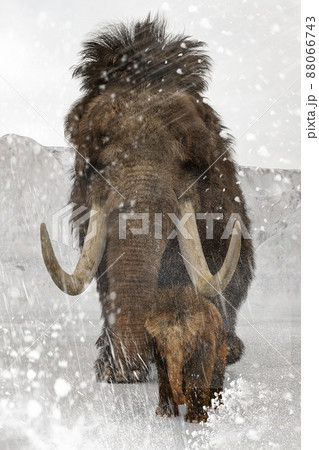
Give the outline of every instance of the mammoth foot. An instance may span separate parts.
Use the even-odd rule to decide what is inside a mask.
[[[100,382],[111,382],[112,369],[109,362],[105,361],[102,359],[98,359],[95,363],[96,380]]]
[[[114,367],[110,363],[105,361],[101,359],[98,359],[95,364],[96,376],[97,381],[101,382],[114,383],[131,383],[144,382],[147,380],[148,370],[145,369],[133,370],[126,369],[125,371]]]
[[[190,412],[189,410],[185,416],[185,421],[189,423],[194,423],[207,422],[208,418],[208,413],[205,411],[204,410],[196,411],[191,410]]]
[[[239,337],[234,334],[227,334],[227,342],[228,354],[226,358],[226,364],[229,365],[233,364],[240,360],[242,355],[243,355],[245,348],[245,347],[242,341]]]
[[[178,406],[174,403],[173,405],[165,404],[162,405],[157,407],[156,411],[156,415],[160,417],[167,418],[175,417],[179,416]]]
[[[216,389],[218,390],[213,390],[211,393],[212,404],[212,408],[215,410],[219,408],[219,407],[223,405],[222,393],[222,389]]]

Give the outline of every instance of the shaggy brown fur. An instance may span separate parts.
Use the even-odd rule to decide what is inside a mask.
[[[153,339],[159,380],[159,405],[156,411],[157,415],[168,417],[179,415],[177,405],[186,403],[187,407],[186,421],[193,422],[204,422],[208,419],[207,408],[211,406],[211,399],[216,395],[221,399],[227,351],[226,335],[222,318],[215,306],[204,297],[197,295],[193,287],[161,288],[156,296],[152,311],[146,317],[145,327]]]
[[[212,273],[216,273],[223,263],[230,240],[221,238],[231,213],[238,213],[249,232],[250,226],[243,195],[236,176],[236,168],[231,155],[231,141],[226,135],[217,113],[205,102],[200,94],[206,86],[206,76],[211,62],[202,49],[204,44],[179,35],[174,37],[167,35],[164,22],[148,17],[145,21],[137,23],[130,28],[123,25],[110,27],[85,42],[80,64],[75,68],[74,76],[81,78],[84,95],[72,108],[65,121],[66,135],[77,151],[74,174],[74,181],[70,201],[90,208],[94,200],[106,209],[109,232],[105,252],[97,273],[97,286],[100,297],[104,327],[98,343],[100,355],[96,365],[98,378],[110,381],[130,381],[143,380],[149,361],[149,343],[144,332],[144,316],[159,286],[189,285],[190,280],[179,252],[178,239],[166,240],[173,227],[166,214],[179,212],[179,198],[191,200],[196,212],[223,213],[223,219],[214,221],[214,239],[206,239],[206,221],[198,220],[197,225],[207,263]],[[235,362],[242,352],[243,344],[235,334],[236,312],[245,297],[253,275],[254,262],[251,241],[243,238],[239,263],[233,278],[217,304],[224,316],[230,351],[229,362]],[[155,213],[163,213],[163,240],[155,240],[153,234],[129,236],[125,241],[118,239],[118,211],[125,213],[134,212],[150,212],[151,221]],[[80,231],[80,244],[82,247],[87,227],[82,224]],[[110,293],[115,293],[117,298],[111,298]],[[117,197],[109,200],[111,193]],[[115,193],[114,187],[124,198]]]
[[[104,32],[100,32],[84,44],[81,63],[74,69],[74,76],[82,78],[82,89],[88,95],[96,97],[107,88],[122,85],[127,92],[133,89],[148,89],[157,90],[161,88],[168,89],[175,89],[177,84],[184,91],[194,94],[201,92],[206,88],[205,75],[210,66],[210,60],[201,49],[205,44],[199,41],[191,40],[187,37],[182,35],[171,36],[167,34],[165,22],[157,19],[153,20],[149,16],[145,21],[136,23],[129,28],[123,24],[108,27]]]

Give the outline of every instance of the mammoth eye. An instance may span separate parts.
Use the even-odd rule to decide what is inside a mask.
[[[191,147],[191,136],[192,135],[188,134],[185,136],[180,136],[178,139],[179,143],[187,147],[187,148]]]

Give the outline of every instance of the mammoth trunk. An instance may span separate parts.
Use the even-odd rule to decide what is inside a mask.
[[[129,230],[141,229],[141,220],[135,219],[128,221],[126,237],[119,238],[119,225],[118,212],[114,211],[110,214],[110,223],[107,247],[107,265],[109,269],[107,273],[108,283],[108,295],[103,309],[105,313],[105,323],[109,333],[112,344],[113,358],[117,367],[125,373],[125,367],[134,370],[148,365],[151,355],[151,347],[145,329],[145,314],[149,311],[156,292],[161,260],[167,241],[165,236],[173,230],[168,221],[163,223],[163,239],[155,239],[150,222],[149,233],[133,233]],[[142,210],[141,204],[134,209]]]

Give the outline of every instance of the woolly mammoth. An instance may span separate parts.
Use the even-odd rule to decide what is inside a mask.
[[[144,380],[147,373],[152,352],[144,325],[146,314],[159,287],[193,284],[198,291],[216,303],[225,321],[229,350],[228,363],[234,362],[240,357],[243,345],[235,333],[236,311],[246,296],[254,266],[251,240],[242,238],[243,230],[249,231],[250,224],[231,153],[231,141],[227,136],[218,116],[203,100],[202,93],[206,86],[205,78],[210,67],[210,60],[202,49],[203,43],[181,36],[172,37],[165,32],[165,23],[149,18],[130,27],[121,26],[108,28],[85,43],[80,64],[74,69],[74,76],[82,79],[83,96],[71,109],[65,121],[66,136],[76,151],[73,185],[70,201],[98,212],[88,223],[80,226],[80,245],[82,252],[74,272],[71,276],[63,270],[55,257],[45,225],[41,226],[42,253],[49,273],[59,288],[71,295],[78,295],[96,277],[104,325],[97,343],[100,353],[96,366],[98,378],[109,381],[126,382]],[[144,213],[148,218],[147,233],[138,232]],[[129,229],[124,239],[119,233],[123,216]],[[232,233],[233,213],[237,219],[236,231]],[[161,234],[157,233],[160,219]],[[230,233],[225,231],[231,222]]]
[[[206,298],[198,294],[191,286],[183,287],[179,286],[172,288],[161,288],[156,296],[152,311],[146,315],[145,328],[153,339],[159,386],[159,405],[155,414],[164,417],[173,417],[179,415],[177,405],[186,403],[187,407],[186,421],[195,423],[206,422],[208,417],[207,410],[211,405],[211,399],[217,396],[217,402],[221,402],[227,351],[226,335],[222,318],[216,307]]]

